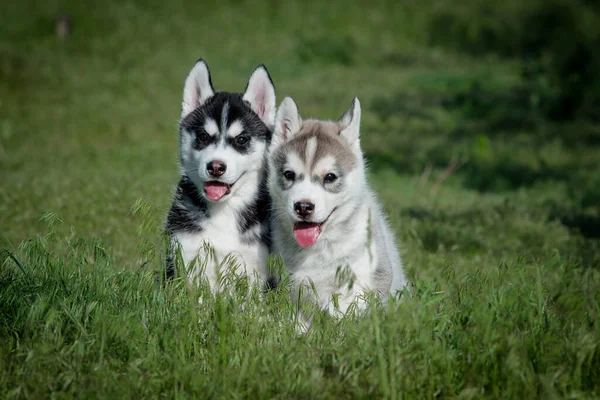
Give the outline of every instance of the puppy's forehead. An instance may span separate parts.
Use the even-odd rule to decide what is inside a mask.
[[[212,120],[216,125],[219,134],[226,134],[233,135],[230,131],[234,124],[232,132],[238,131],[237,134],[245,130],[254,135],[255,133],[270,139],[271,135],[270,131],[258,116],[242,98],[242,93],[221,92],[217,92],[213,97],[209,98],[205,104],[196,109],[184,118],[181,122],[181,129],[191,132],[195,132],[202,129],[207,131],[206,124],[208,123],[211,132],[206,132],[210,134],[215,131],[213,123],[207,121]],[[241,123],[242,129],[238,129]]]
[[[289,161],[292,155],[301,161],[305,170],[313,172],[317,167],[321,169],[325,167],[332,168],[335,166],[345,172],[349,172],[356,167],[358,161],[355,155],[339,137],[339,127],[337,123],[329,122],[324,122],[306,121],[301,131],[297,136],[281,147],[275,156],[275,163],[284,164]]]

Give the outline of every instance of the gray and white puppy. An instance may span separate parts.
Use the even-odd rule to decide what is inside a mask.
[[[359,307],[364,307],[363,294],[373,291],[385,298],[402,290],[407,283],[394,237],[373,191],[369,188],[359,139],[361,112],[359,100],[355,97],[349,110],[337,121],[302,120],[295,102],[289,96],[282,103],[277,112],[274,134],[269,157],[269,188],[273,203],[272,234],[274,251],[282,255],[287,270],[291,275],[296,291],[299,285],[308,284],[316,289],[313,297],[320,307],[338,315],[346,313],[349,306],[356,300]]]

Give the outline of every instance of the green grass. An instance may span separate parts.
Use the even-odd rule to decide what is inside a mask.
[[[74,1],[21,1],[0,4],[0,221],[0,398],[134,397],[317,398],[600,398],[600,128],[591,120],[548,122],[539,111],[519,72],[519,61],[487,56],[475,58],[432,46],[426,28],[435,2],[386,2],[376,7],[365,2],[228,2],[208,6],[197,2],[111,1],[100,7]],[[177,179],[177,125],[184,77],[198,57],[207,59],[217,89],[241,91],[255,65],[265,62],[277,87],[278,103],[288,94],[295,98],[304,117],[337,118],[357,95],[363,106],[362,143],[368,157],[371,182],[385,206],[400,243],[412,285],[403,302],[383,309],[375,303],[366,317],[349,316],[339,321],[321,315],[307,336],[295,336],[286,288],[262,298],[256,292],[243,306],[241,296],[209,298],[207,288],[190,289],[178,281],[163,287],[155,278],[162,261],[160,234]],[[73,34],[63,40],[55,36],[53,17],[64,10],[73,16]],[[448,165],[456,167],[442,180]]]

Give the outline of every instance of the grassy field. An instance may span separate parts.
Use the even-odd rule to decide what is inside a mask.
[[[71,0],[40,2],[25,0],[0,4],[0,177],[0,398],[10,398],[495,398],[600,398],[600,124],[584,118],[553,122],[537,111],[537,97],[524,89],[520,60],[490,55],[472,56],[434,44],[426,31],[435,1],[383,2],[376,7],[368,2],[274,2],[228,1],[205,5],[200,2],[110,1],[101,5]],[[278,103],[288,94],[295,98],[304,117],[337,118],[347,109],[353,96],[359,96],[363,108],[362,141],[370,166],[370,178],[387,210],[401,246],[411,284],[402,304],[376,305],[365,318],[348,317],[338,321],[320,315],[308,336],[295,336],[285,288],[262,299],[256,292],[242,311],[240,296],[211,299],[206,288],[189,289],[179,281],[162,287],[155,280],[162,261],[160,235],[177,177],[177,124],[185,75],[199,56],[208,61],[216,89],[241,92],[254,66],[265,62],[276,85]],[[63,11],[72,15],[72,32],[65,38],[57,37],[54,18]]]

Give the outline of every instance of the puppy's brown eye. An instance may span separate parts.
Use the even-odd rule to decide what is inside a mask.
[[[290,180],[288,181],[293,181],[295,178],[295,173],[292,171],[290,170],[286,170],[288,171],[285,171],[283,175],[284,175],[285,179]]]
[[[328,173],[324,178],[324,183],[331,183],[338,179],[336,175],[332,173]]]
[[[249,139],[247,136],[243,135],[240,135],[236,137],[236,143],[239,145],[244,145],[248,143]]]
[[[206,132],[202,132],[198,134],[198,139],[203,142],[209,141],[210,139],[210,134],[209,136]]]

